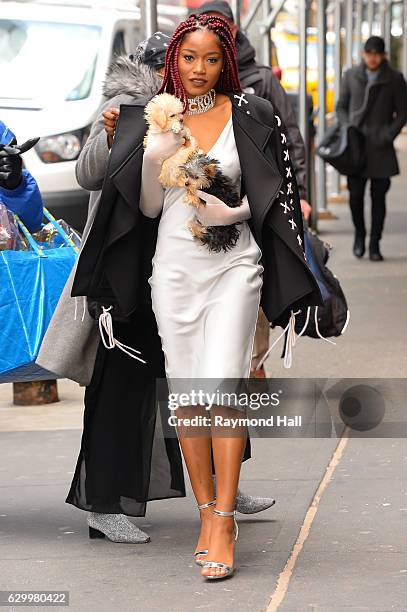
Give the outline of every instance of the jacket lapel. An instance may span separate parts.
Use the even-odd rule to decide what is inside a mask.
[[[358,126],[362,124],[368,112],[373,104],[378,93],[378,87],[390,81],[390,69],[387,60],[384,60],[375,81],[369,83],[366,73],[366,66],[363,61],[356,67],[355,74],[356,78],[360,81],[363,89],[363,101],[359,109],[354,112],[352,123]]]
[[[274,128],[263,123],[256,115],[254,106],[251,102],[252,99],[247,100],[247,96],[245,93],[235,94],[228,94],[228,95],[232,103],[232,108],[234,123],[237,122],[248,138],[252,140],[257,149],[264,151]]]
[[[134,105],[120,105],[120,116],[117,128],[115,139],[117,146],[112,148],[111,157],[108,173],[114,184],[129,206],[135,210],[136,195],[138,191],[142,163],[143,149],[143,140],[147,129],[147,125],[144,119],[144,108],[146,100],[139,101]]]

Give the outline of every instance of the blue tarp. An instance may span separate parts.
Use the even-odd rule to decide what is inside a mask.
[[[46,250],[43,257],[33,251],[0,251],[0,383],[36,380],[50,378],[49,373],[41,369],[34,363],[47,328],[64,286],[76,259],[76,254],[73,248],[66,246]]]

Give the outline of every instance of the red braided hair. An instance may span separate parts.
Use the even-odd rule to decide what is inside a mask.
[[[201,29],[206,29],[213,32],[217,35],[223,51],[223,57],[224,61],[223,68],[216,86],[216,91],[239,92],[242,90],[239,78],[238,71],[237,55],[235,43],[231,30],[226,20],[221,17],[204,14],[197,15],[193,14],[187,19],[179,24],[173,34],[167,48],[165,60],[165,71],[162,84],[158,92],[159,93],[167,92],[175,95],[184,103],[184,112],[187,107],[187,93],[184,88],[179,72],[178,67],[179,50],[183,39],[186,34]]]

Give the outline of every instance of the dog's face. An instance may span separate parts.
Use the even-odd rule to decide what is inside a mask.
[[[185,184],[191,189],[202,189],[207,188],[211,185],[212,179],[216,175],[217,165],[215,161],[204,155],[197,155],[195,154],[190,157],[186,163],[179,167],[185,172]]]
[[[170,130],[174,125],[181,129],[183,120],[183,105],[181,101],[172,94],[164,93],[155,96],[146,106],[144,114],[149,125],[158,131],[163,132]]]

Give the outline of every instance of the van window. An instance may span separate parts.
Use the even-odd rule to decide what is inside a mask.
[[[97,26],[76,24],[17,20],[0,20],[0,98],[5,99],[24,100],[48,105],[60,101],[82,100],[89,96],[93,81],[98,52],[101,28]]]
[[[113,57],[116,57],[122,55],[126,53],[125,47],[124,36],[124,32],[122,31],[118,31],[115,35],[113,43],[113,48],[112,53]]]

